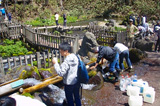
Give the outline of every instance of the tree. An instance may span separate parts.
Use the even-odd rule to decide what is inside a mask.
[[[49,0],[45,0],[45,5],[47,6],[49,2]]]

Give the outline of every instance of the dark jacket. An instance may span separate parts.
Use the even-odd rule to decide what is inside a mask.
[[[106,46],[100,46],[99,49],[98,55],[96,63],[100,63],[98,62],[103,58],[104,58],[109,61],[110,61],[110,62],[114,60],[115,57],[117,52],[115,51],[117,50],[110,48],[112,47]]]

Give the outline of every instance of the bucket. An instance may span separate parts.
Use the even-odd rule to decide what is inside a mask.
[[[142,96],[130,96],[128,102],[129,106],[142,106],[143,104],[143,100]]]
[[[127,95],[130,96],[139,96],[140,92],[140,88],[136,86],[128,86],[127,89]]]
[[[144,91],[143,95],[144,99],[144,102],[151,103],[153,103],[155,100],[155,93],[154,88],[150,87],[147,87]]]

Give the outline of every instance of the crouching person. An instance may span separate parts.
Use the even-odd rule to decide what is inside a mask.
[[[121,43],[116,43],[114,47],[114,49],[118,51],[120,60],[120,66],[121,70],[125,70],[124,69],[123,59],[125,58],[126,61],[129,69],[132,69],[132,65],[129,57],[129,51],[128,47]]]
[[[98,53],[98,55],[96,63],[94,66],[90,67],[90,69],[93,69],[97,67],[101,59],[102,59],[102,64],[103,62],[103,58],[104,58],[110,62],[109,67],[109,71],[113,73],[115,78],[116,83],[118,80],[120,70],[119,63],[119,56],[118,52],[114,49],[110,48],[112,47],[106,46],[100,46],[93,49],[94,54],[95,53]]]
[[[58,75],[63,77],[64,88],[67,101],[68,105],[69,106],[74,106],[74,100],[76,104],[76,106],[81,106],[80,95],[79,96],[80,83],[78,83],[77,77],[78,63],[78,59],[76,55],[72,53],[71,52],[71,47],[67,42],[63,42],[65,43],[60,44],[59,48],[60,50],[60,54],[65,57],[64,61],[60,66],[57,61],[58,60],[53,59],[52,62],[54,65],[55,71],[56,71]]]

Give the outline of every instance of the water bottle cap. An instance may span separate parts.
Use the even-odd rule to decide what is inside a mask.
[[[135,80],[134,78],[133,82],[137,82],[136,78]]]

